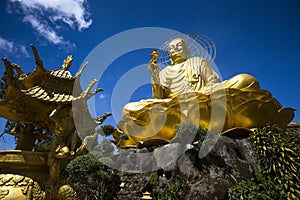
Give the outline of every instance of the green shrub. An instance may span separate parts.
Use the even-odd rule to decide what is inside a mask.
[[[173,143],[178,142],[176,143],[187,144],[191,144],[196,143],[195,146],[199,148],[200,148],[207,134],[207,129],[205,129],[201,127],[198,128],[194,125],[190,123],[186,123],[188,124],[183,124],[176,129],[176,135],[172,141]]]
[[[72,160],[68,165],[66,169],[69,175],[68,178],[68,183],[77,190],[80,195],[87,199],[103,199],[107,192],[109,183],[111,177],[108,171],[106,166],[105,166],[98,160],[90,154],[84,154],[86,155],[79,156]]]
[[[181,200],[185,199],[187,185],[185,181],[177,175],[178,176],[174,176],[169,180],[164,179],[166,178],[162,178],[156,174],[154,174],[150,176],[150,180],[149,181],[152,187],[152,193],[153,199],[162,200]]]
[[[238,199],[297,199],[300,195],[300,181],[299,177],[300,161],[299,150],[297,146],[299,143],[299,139],[296,134],[284,132],[275,125],[267,124],[266,126],[257,130],[250,134],[249,138],[253,145],[261,170],[256,176],[255,179],[251,179],[237,184],[229,190],[229,196],[231,200]]]

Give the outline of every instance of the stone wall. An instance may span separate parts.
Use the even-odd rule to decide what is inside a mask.
[[[177,199],[191,199],[196,200],[211,199],[215,199],[219,200],[228,199],[227,194],[228,189],[239,181],[254,177],[255,172],[258,168],[251,144],[249,143],[247,139],[237,140],[222,136],[219,139],[208,155],[203,158],[199,158],[199,150],[193,146],[189,146],[187,150],[174,161],[176,162],[171,162],[178,154],[183,147],[177,143],[170,144],[154,149],[153,153],[154,157],[154,168],[160,168],[154,172],[144,173],[134,173],[116,172],[120,179],[120,188],[115,199],[142,199],[143,193],[147,191],[151,193],[152,199],[159,199],[159,196],[163,194],[168,195],[168,189],[171,190],[173,186],[179,187],[174,180],[179,181],[181,185],[178,189],[185,194],[178,194]],[[137,152],[130,151],[122,153],[117,159],[122,160],[120,168],[124,170],[129,168],[140,169],[140,166],[132,166],[133,163],[128,163],[129,157],[139,158],[133,155]],[[141,161],[136,163],[143,163],[146,165],[141,155]],[[145,149],[140,151],[147,151]]]

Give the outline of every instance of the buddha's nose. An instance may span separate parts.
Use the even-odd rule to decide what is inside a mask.
[[[180,49],[176,47],[176,49],[175,47],[172,53],[174,54],[175,52],[175,54],[179,52],[180,50]]]

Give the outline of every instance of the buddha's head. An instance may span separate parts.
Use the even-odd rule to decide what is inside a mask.
[[[181,38],[174,38],[176,39],[171,40],[168,46],[169,52],[170,57],[173,64],[177,64],[183,62],[187,59],[189,58],[190,52],[190,51],[187,45],[183,39]]]

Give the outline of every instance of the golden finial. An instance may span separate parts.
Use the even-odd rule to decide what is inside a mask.
[[[159,62],[157,60],[159,53],[157,51],[153,50],[150,55],[152,59],[151,62],[155,63]]]
[[[64,61],[64,62],[62,66],[63,71],[64,70],[68,70],[71,65],[71,64],[73,60],[73,56],[71,55],[69,55]]]

